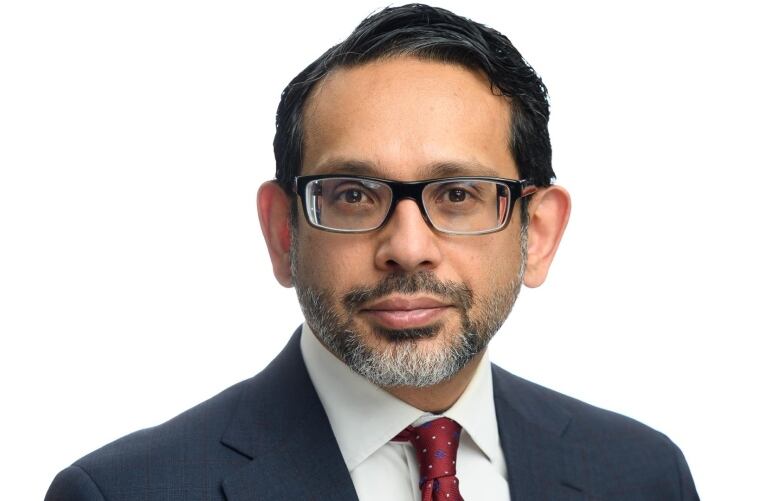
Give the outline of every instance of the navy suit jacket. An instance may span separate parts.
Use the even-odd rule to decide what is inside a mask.
[[[163,424],[128,435],[84,457],[58,474],[48,490],[45,501],[114,501],[277,500],[358,501],[357,496],[326,415],[305,368],[299,346],[300,328],[281,353],[258,375],[240,383]],[[698,500],[688,467],[680,450],[665,436],[629,418],[594,407],[519,378],[493,365],[494,396],[501,443],[506,460],[512,500],[664,500]]]

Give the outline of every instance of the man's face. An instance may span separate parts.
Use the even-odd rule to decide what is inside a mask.
[[[427,225],[413,200],[401,200],[385,227],[361,235],[332,233],[313,228],[304,221],[300,205],[291,258],[294,281],[306,320],[325,345],[357,372],[380,386],[429,386],[450,378],[487,345],[510,311],[522,282],[522,260],[519,203],[508,226],[500,232],[475,237],[440,234]],[[302,174],[357,174],[406,181],[463,175],[480,175],[519,178],[509,147],[510,106],[506,99],[493,93],[486,78],[460,66],[401,57],[333,72],[317,86],[307,102]]]

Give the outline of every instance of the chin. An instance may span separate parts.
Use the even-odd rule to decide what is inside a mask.
[[[427,326],[399,329],[392,329],[381,327],[373,327],[372,331],[375,337],[390,343],[399,343],[411,341],[423,341],[436,339],[443,328],[442,323],[437,323]]]

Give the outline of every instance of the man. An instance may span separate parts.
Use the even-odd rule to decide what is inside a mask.
[[[274,145],[277,162],[276,181],[265,183],[258,192],[258,213],[276,277],[283,286],[295,286],[306,321],[282,352],[264,371],[164,424],[129,435],[77,461],[57,476],[47,495],[48,500],[216,499],[423,500],[596,499],[658,500],[699,499],[682,453],[668,438],[636,422],[534,385],[488,363],[486,347],[509,313],[522,284],[533,288],[543,283],[568,219],[570,203],[566,190],[553,184],[545,86],[507,39],[495,31],[441,9],[410,5],[383,10],[363,21],[348,39],[328,51],[293,80],[281,97]]]

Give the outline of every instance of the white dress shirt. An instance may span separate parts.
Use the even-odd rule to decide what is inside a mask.
[[[500,444],[493,395],[491,370],[487,354],[481,360],[472,380],[456,403],[441,415],[435,415],[418,409],[398,399],[354,372],[326,349],[304,322],[301,344],[303,359],[316,391],[322,403],[360,500],[373,501],[420,501],[421,495],[419,487],[419,469],[413,446],[408,442],[391,442],[394,436],[410,424],[417,426],[443,415],[456,421],[463,427],[457,455],[457,474],[461,494],[466,501],[488,500],[495,501],[506,501],[510,499],[505,459]]]

